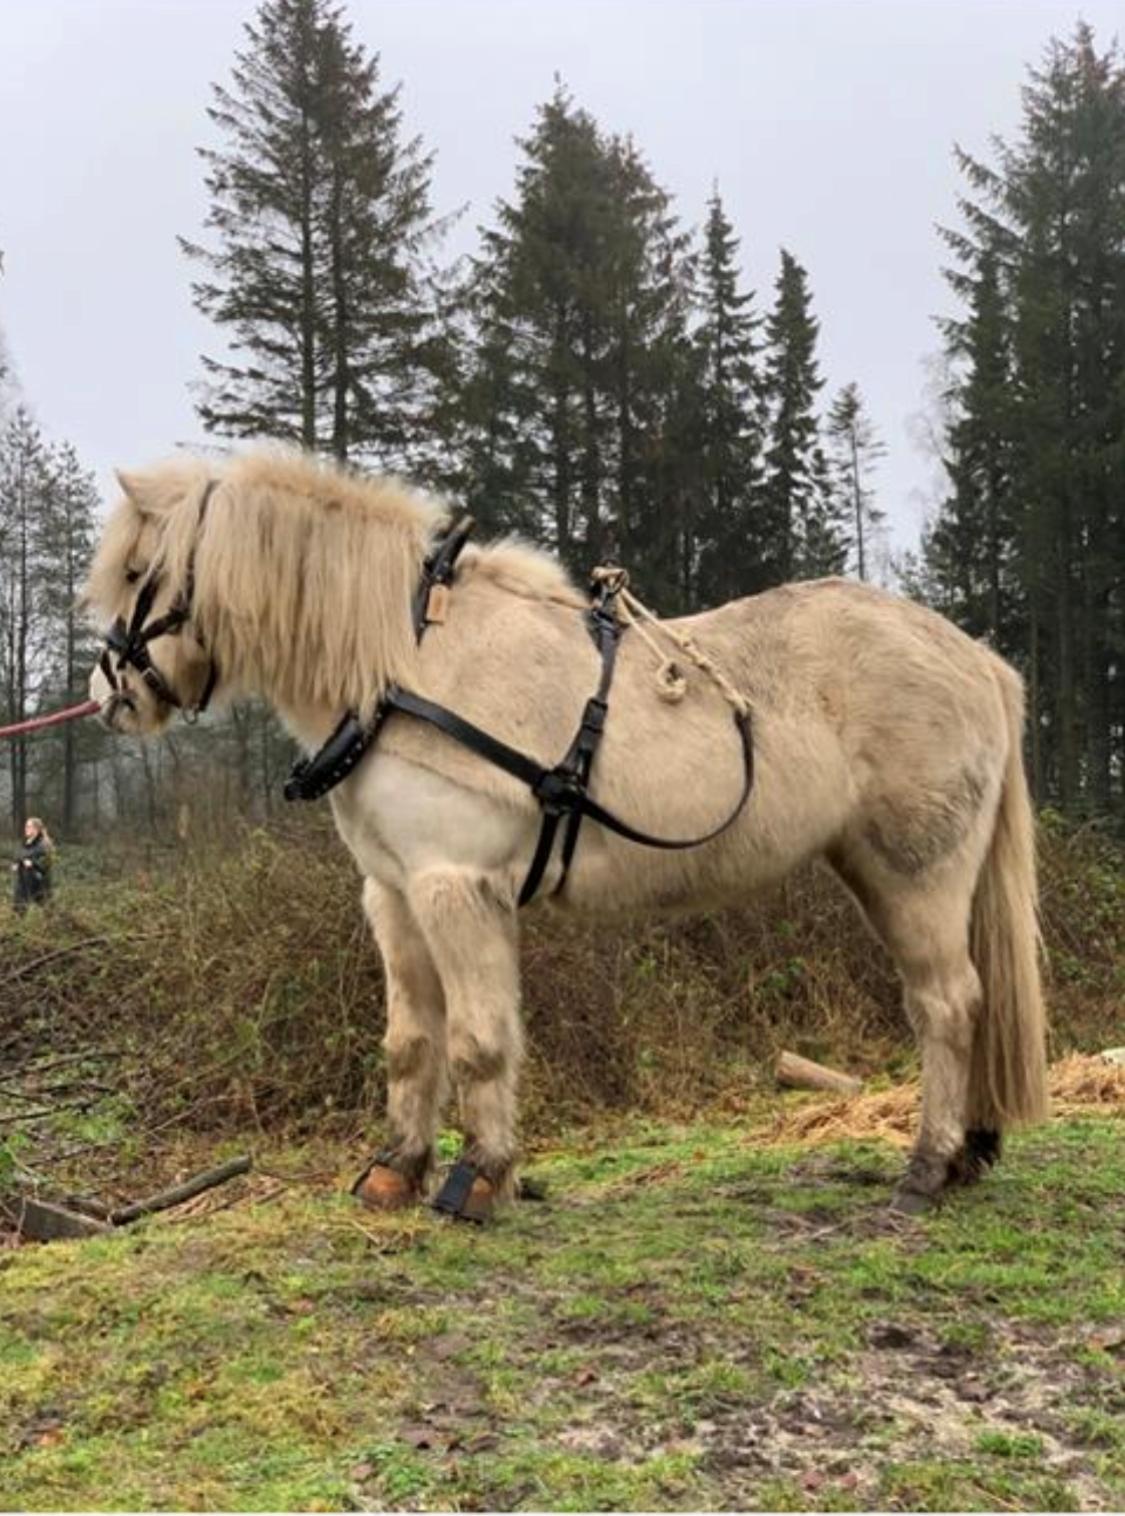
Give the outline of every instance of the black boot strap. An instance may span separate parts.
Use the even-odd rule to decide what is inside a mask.
[[[462,1158],[457,1161],[449,1171],[439,1191],[431,1203],[433,1209],[444,1214],[461,1217],[466,1215],[465,1207],[479,1172],[475,1165]]]

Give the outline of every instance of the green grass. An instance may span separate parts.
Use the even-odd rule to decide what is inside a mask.
[[[871,1141],[814,1150],[759,1148],[748,1131],[645,1128],[615,1148],[553,1154],[534,1166],[550,1187],[547,1205],[525,1204],[489,1231],[448,1225],[425,1213],[377,1219],[357,1210],[338,1184],[292,1186],[269,1205],[237,1207],[192,1221],[156,1220],[107,1239],[0,1253],[0,1507],[35,1509],[800,1509],[1057,1509],[1125,1502],[1125,1358],[1117,1325],[1125,1319],[1125,1149],[1121,1124],[1089,1120],[1056,1125],[1021,1139],[992,1178],[925,1222],[889,1223],[884,1206],[900,1155]]]

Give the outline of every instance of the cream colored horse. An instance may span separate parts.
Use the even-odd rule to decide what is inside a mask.
[[[951,1183],[973,1178],[998,1155],[1001,1129],[1045,1113],[1044,1020],[1038,974],[1033,822],[1021,760],[1022,696],[1019,677],[994,654],[924,607],[839,579],[785,587],[677,622],[751,702],[757,771],[750,803],[724,835],[687,853],[645,851],[587,820],[559,905],[595,914],[696,908],[740,900],[813,857],[828,861],[896,962],[924,1063],[921,1127],[896,1203],[918,1210]],[[87,599],[105,618],[128,617],[147,578],[157,586],[149,622],[190,593],[188,624],[147,644],[165,690],[190,707],[216,667],[220,695],[255,693],[270,702],[305,748],[315,750],[349,707],[370,714],[389,682],[438,701],[547,765],[562,757],[599,675],[598,657],[579,614],[585,603],[553,560],[511,542],[464,552],[443,621],[417,646],[409,608],[423,558],[444,510],[393,481],[371,481],[294,455],[257,453],[215,466],[181,461],[121,479],[125,495],[108,521],[88,582]],[[330,797],[336,825],[364,877],[363,900],[386,968],[389,1144],[356,1191],[369,1205],[395,1206],[423,1196],[448,1083],[458,1092],[476,1215],[512,1189],[521,1040],[516,899],[539,835],[540,810],[526,786],[420,721],[396,713],[359,767]],[[660,699],[650,649],[630,630],[622,636],[604,740],[592,778],[594,797],[636,827],[675,838],[703,834],[731,810],[743,778],[731,712],[711,680],[692,673],[680,704]],[[125,665],[114,681],[96,671],[91,686],[109,725],[120,732],[159,732],[175,707]],[[544,899],[559,876],[557,858],[545,878]]]

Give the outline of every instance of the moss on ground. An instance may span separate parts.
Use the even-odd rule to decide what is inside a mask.
[[[750,1130],[644,1128],[614,1147],[543,1155],[534,1170],[549,1183],[548,1204],[525,1204],[490,1231],[449,1225],[425,1213],[379,1219],[357,1210],[342,1189],[352,1155],[336,1154],[340,1175],[193,1219],[164,1217],[107,1239],[0,1253],[0,1507],[38,1509],[991,1509],[1120,1508],[1125,1500],[1125,1128],[1110,1120],[1061,1123],[1017,1139],[1007,1162],[986,1182],[923,1222],[891,1222],[884,1206],[900,1155],[869,1141],[814,1149],[758,1147]]]

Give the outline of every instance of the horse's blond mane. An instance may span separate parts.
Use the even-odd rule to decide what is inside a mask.
[[[121,476],[127,498],[110,518],[87,584],[87,599],[106,614],[119,614],[132,594],[124,580],[125,569],[156,562],[171,586],[183,586],[194,551],[194,623],[229,687],[267,691],[281,706],[371,709],[389,682],[411,683],[417,655],[410,610],[422,559],[435,528],[451,514],[448,507],[392,477],[368,478],[334,464],[281,450],[246,454],[217,464],[179,458],[141,475]],[[504,541],[465,552],[462,571],[530,598],[582,603],[559,564],[540,551],[520,542]],[[198,509],[209,479],[218,480],[201,528]]]

